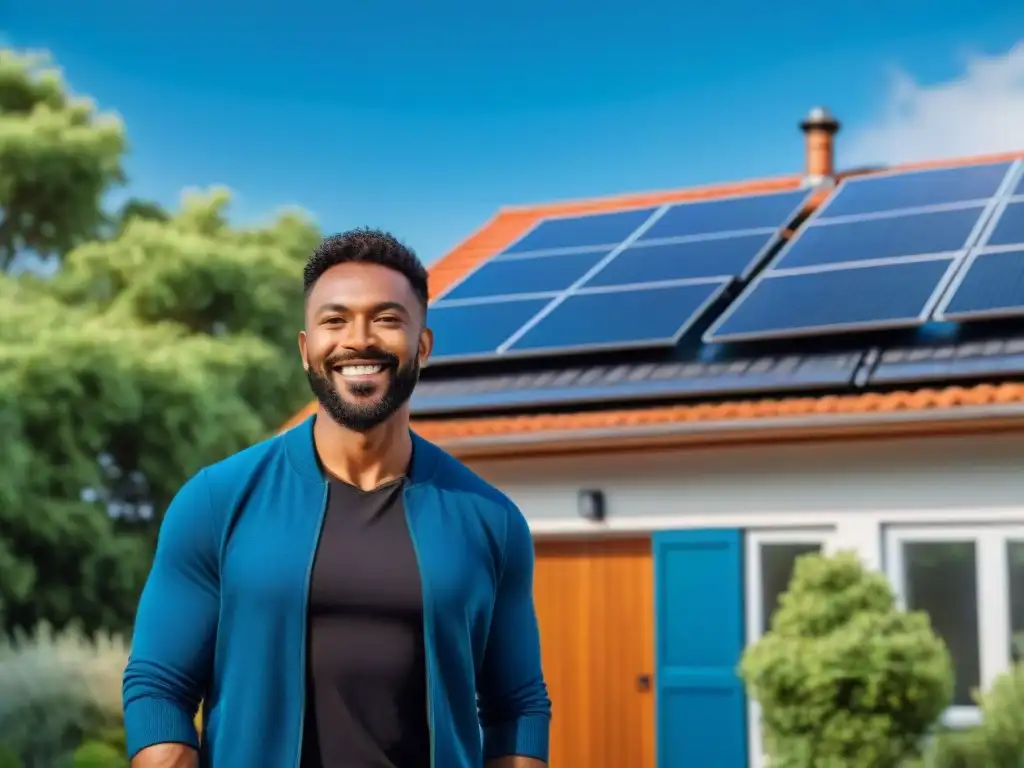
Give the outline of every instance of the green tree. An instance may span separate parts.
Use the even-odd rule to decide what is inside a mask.
[[[182,482],[198,469],[262,439],[305,402],[308,392],[294,342],[302,311],[301,267],[320,235],[315,225],[300,213],[284,212],[263,226],[233,227],[226,218],[231,195],[217,189],[185,195],[179,210],[170,213],[147,201],[129,201],[116,216],[69,212],[62,220],[66,239],[52,238],[49,252],[37,241],[32,248],[62,256],[57,275],[44,279],[30,273],[0,275],[0,430],[4,459],[0,464],[0,619],[3,629],[30,628],[44,620],[59,628],[78,622],[87,630],[127,627],[150,559],[158,518]],[[51,153],[53,178],[78,178],[73,154]],[[8,122],[24,123],[23,112],[0,114],[0,135],[10,132]],[[84,205],[84,195],[54,196],[55,204]],[[63,245],[87,231],[94,237],[64,251]],[[38,85],[46,104],[67,102]],[[24,59],[4,53],[5,72]],[[54,83],[53,76],[37,75],[27,83]],[[31,187],[12,174],[12,188]]]
[[[125,146],[125,134],[119,117],[98,113],[89,99],[71,97],[61,75],[44,54],[24,54],[0,48],[0,271],[7,271],[18,254],[27,250],[43,258],[61,257],[75,245],[95,236],[106,219],[100,204],[104,193],[124,180],[121,161]]]
[[[881,573],[866,570],[855,554],[845,553],[836,556],[806,555],[798,559],[791,584],[772,620],[771,630],[746,650],[739,669],[754,699],[761,704],[765,746],[773,768],[897,768],[918,755],[923,737],[952,700],[953,680],[949,655],[941,639],[932,631],[927,614],[898,611],[889,584]]]

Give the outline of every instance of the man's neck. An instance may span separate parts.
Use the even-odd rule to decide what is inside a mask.
[[[365,433],[356,432],[342,427],[320,407],[314,425],[314,441],[319,459],[327,472],[338,479],[364,490],[370,490],[403,476],[408,469],[412,455],[412,441],[406,408],[401,409],[385,422]]]

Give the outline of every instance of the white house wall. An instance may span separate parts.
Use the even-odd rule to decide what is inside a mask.
[[[537,536],[624,533],[679,528],[737,527],[746,529],[827,527],[835,529],[832,545],[857,548],[869,562],[877,563],[881,555],[880,524],[912,522],[1007,521],[1024,522],[1024,435],[1001,434],[992,436],[942,437],[685,449],[669,452],[476,461],[472,468],[507,493],[520,506]],[[577,516],[577,491],[585,488],[602,490],[606,498],[606,523],[596,525]]]

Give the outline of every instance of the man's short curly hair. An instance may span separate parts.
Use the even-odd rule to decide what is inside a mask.
[[[347,263],[371,263],[397,271],[405,276],[425,310],[427,306],[429,294],[427,270],[412,250],[392,235],[378,229],[360,228],[327,237],[316,248],[304,268],[304,289],[307,296],[321,276],[329,269],[337,265]]]

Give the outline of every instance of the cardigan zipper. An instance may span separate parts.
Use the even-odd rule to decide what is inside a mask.
[[[403,490],[403,507],[410,536],[420,575],[423,606],[424,650],[425,655],[426,683],[426,701],[430,742],[430,768],[436,768],[436,735],[434,713],[432,703],[432,661],[433,655],[430,651],[431,625],[432,610],[429,603],[430,591],[427,586],[423,563],[409,511],[410,507],[409,500],[408,485]]]
[[[312,573],[325,519],[328,501],[329,483],[325,482],[321,507],[314,540],[307,568],[303,596],[303,607],[302,640],[300,652],[299,678],[302,682],[303,694],[301,698],[301,703],[299,719],[298,740],[296,751],[295,768],[301,768],[302,754],[307,703],[306,678],[306,652],[308,641],[308,621],[309,597]]]

